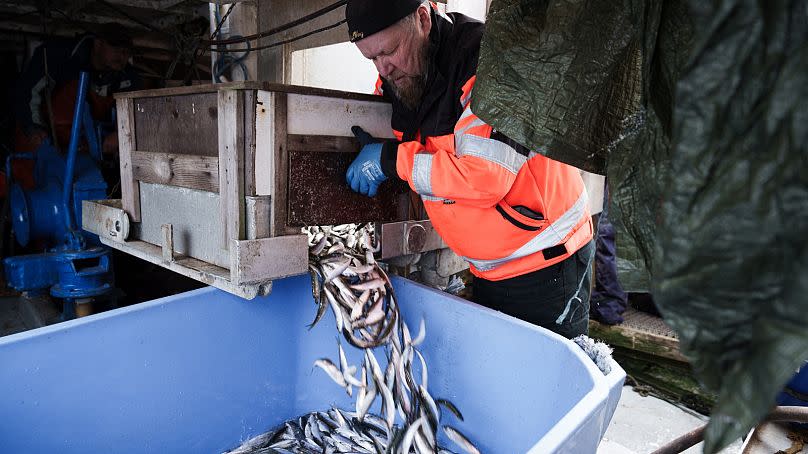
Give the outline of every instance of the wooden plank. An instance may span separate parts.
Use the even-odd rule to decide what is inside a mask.
[[[354,137],[351,128],[356,125],[360,126],[373,137],[391,139],[395,138],[390,123],[392,115],[392,105],[376,102],[303,94],[291,93],[287,95],[288,134],[341,136],[346,137]]]
[[[274,132],[275,118],[275,93],[264,91],[258,91],[256,105],[256,131],[255,169],[256,195],[269,196],[273,194],[274,168],[275,162],[275,136]]]
[[[221,90],[261,90],[275,92],[319,96],[382,103],[388,103],[383,97],[367,94],[342,91],[269,82],[247,81],[232,82],[217,84],[207,84],[179,87],[124,92],[113,95],[117,99],[129,99],[134,98],[138,99],[208,93],[215,93]]]
[[[223,90],[218,93],[219,119],[218,126],[220,194],[221,198],[220,217],[225,226],[222,242],[222,249],[228,249],[232,240],[240,240],[245,238],[244,229],[244,118],[244,92],[232,90]]]
[[[123,208],[127,213],[132,222],[140,222],[141,217],[139,191],[139,184],[135,179],[133,174],[132,159],[132,153],[136,148],[135,133],[134,104],[131,99],[119,99],[117,102],[119,153],[121,175],[121,191],[123,204]]]
[[[589,324],[590,336],[604,341],[612,346],[630,349],[661,357],[683,362],[689,362],[679,349],[679,341],[672,331],[666,332],[657,325],[664,322],[657,317],[642,313],[630,308],[623,314],[626,321],[620,325],[609,326],[590,320]],[[659,323],[652,323],[648,320],[653,320]]]
[[[306,273],[308,269],[308,245],[306,235],[288,235],[285,236],[243,241],[234,241],[231,250],[231,281],[242,284],[259,282]]]
[[[152,183],[189,188],[218,193],[219,189],[219,157],[160,153],[139,151],[133,151],[132,156],[133,175],[136,180]]]
[[[257,94],[255,90],[248,90],[244,92],[244,114],[245,140],[244,176],[245,196],[256,196],[256,171],[255,167],[256,147],[256,125],[257,107]]]
[[[274,137],[273,141],[274,147],[274,159],[271,177],[273,184],[273,210],[271,222],[272,236],[278,236],[293,233],[298,233],[300,229],[291,229],[287,228],[288,218],[288,187],[289,155],[287,145],[287,97],[285,93],[274,93]]]
[[[360,150],[360,145],[357,139],[352,137],[329,136],[321,135],[304,135],[288,134],[288,148],[290,152],[302,151],[305,152],[336,152],[355,153]]]
[[[217,122],[218,112],[217,95],[213,93],[195,93],[181,96],[167,96],[152,98],[135,99],[136,141],[139,150],[175,154],[188,154],[215,157],[219,155],[217,145]]]
[[[193,279],[205,284],[210,285],[249,300],[259,296],[268,295],[271,291],[271,282],[263,282],[259,284],[250,284],[240,285],[231,283],[229,270],[211,264],[197,259],[186,257],[176,254],[174,262],[167,262],[163,260],[161,247],[142,241],[115,242],[106,238],[101,238],[101,242],[108,246]]]

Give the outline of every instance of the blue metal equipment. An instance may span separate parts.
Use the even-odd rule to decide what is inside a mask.
[[[65,157],[49,142],[43,143],[33,155],[14,155],[7,157],[6,174],[11,182],[11,159],[35,159],[35,179],[37,186],[33,191],[26,191],[16,184],[10,186],[11,215],[14,234],[20,245],[36,244],[44,246],[48,253],[11,257],[4,260],[6,284],[19,291],[40,291],[49,289],[52,296],[65,299],[65,314],[72,314],[72,304],[108,294],[114,286],[110,250],[100,245],[97,236],[83,231],[77,227],[81,219],[81,204],[83,200],[106,199],[106,185],[97,163],[101,158],[100,142],[86,100],[89,77],[84,71],[80,78],[68,152]],[[89,154],[78,152],[82,129],[90,150]]]

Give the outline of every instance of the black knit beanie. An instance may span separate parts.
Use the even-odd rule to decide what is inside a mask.
[[[349,31],[349,38],[351,42],[355,42],[380,31],[394,24],[409,14],[413,13],[421,4],[423,0],[348,0],[346,8],[346,18]]]

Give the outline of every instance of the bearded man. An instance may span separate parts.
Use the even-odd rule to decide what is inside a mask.
[[[481,120],[472,111],[472,98],[480,45],[484,24],[458,13],[441,14],[430,2],[415,0],[347,0],[346,15],[350,39],[365,57],[373,61],[380,75],[375,93],[388,99],[394,107],[391,124],[398,141],[376,142],[359,128],[353,128],[364,147],[345,175],[352,190],[373,197],[384,180],[400,178],[419,194],[436,231],[453,251],[468,261],[474,277],[473,292],[475,302],[571,337],[588,332],[593,227],[587,207],[587,195],[578,170],[519,145]]]

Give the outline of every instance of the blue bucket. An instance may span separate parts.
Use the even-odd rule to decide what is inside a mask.
[[[210,287],[31,331],[0,338],[0,442],[3,452],[215,453],[230,449],[290,418],[334,405],[350,409],[353,401],[312,363],[320,357],[337,358],[335,323],[330,315],[309,332],[306,327],[315,314],[307,276],[275,281],[272,295],[249,302]],[[429,390],[434,397],[453,401],[466,418],[463,423],[447,412],[445,422],[460,429],[485,453],[594,453],[620,398],[625,373],[615,362],[609,376],[604,376],[575,344],[546,330],[409,281],[397,278],[394,282],[408,326],[417,327],[423,316],[428,331],[422,350],[429,366]],[[361,351],[348,347],[348,361],[357,365],[362,359]],[[447,439],[441,443],[457,450]]]

